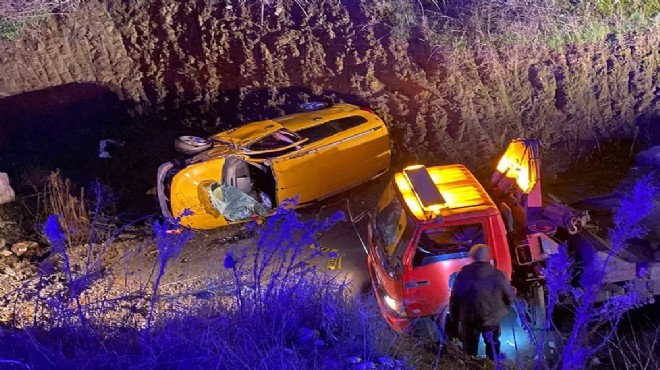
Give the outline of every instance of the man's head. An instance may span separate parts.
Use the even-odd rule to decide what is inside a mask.
[[[478,262],[489,261],[490,259],[490,251],[488,246],[484,244],[477,244],[473,245],[469,252],[469,256]]]

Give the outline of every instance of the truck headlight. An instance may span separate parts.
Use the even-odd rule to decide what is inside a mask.
[[[383,298],[388,307],[394,311],[398,312],[399,304],[396,300],[390,297],[386,294],[385,293]]]

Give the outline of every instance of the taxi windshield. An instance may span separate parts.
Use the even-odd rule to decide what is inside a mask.
[[[249,145],[248,150],[251,151],[259,151],[276,150],[282,148],[290,148],[294,144],[301,141],[302,139],[299,135],[286,129],[281,129],[260,139]]]

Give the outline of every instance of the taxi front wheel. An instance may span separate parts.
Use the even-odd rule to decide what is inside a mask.
[[[195,136],[180,136],[175,139],[174,147],[177,151],[184,154],[196,154],[201,152],[211,147],[213,143],[209,140],[201,137]]]

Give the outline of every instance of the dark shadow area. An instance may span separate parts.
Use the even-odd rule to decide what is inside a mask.
[[[638,126],[640,127],[640,131],[641,137],[645,144],[649,147],[657,145],[660,145],[660,115],[652,115],[648,117],[640,117],[637,121]]]
[[[128,122],[128,114],[116,95],[103,86],[92,84],[68,84],[47,89],[20,94],[0,100],[0,131],[0,166],[16,175],[26,168],[32,166],[50,169],[59,168],[63,171],[82,180],[90,180],[81,175],[95,175],[100,164],[91,159],[97,158],[99,141],[109,135],[108,129],[119,122]]]
[[[90,83],[73,83],[25,93],[0,99],[0,170],[8,173],[18,195],[36,191],[31,185],[36,185],[38,189],[44,188],[37,180],[44,180],[49,172],[60,168],[63,177],[71,179],[76,190],[82,187],[89,189],[92,182],[97,179],[110,188],[118,213],[127,212],[127,216],[148,213],[155,210],[156,203],[147,192],[153,185],[158,164],[174,153],[172,147],[173,138],[179,133],[176,128],[159,125],[148,118],[136,119],[129,115],[133,104],[122,100],[106,86]],[[110,158],[99,158],[100,140],[110,139],[124,144],[109,147]]]

